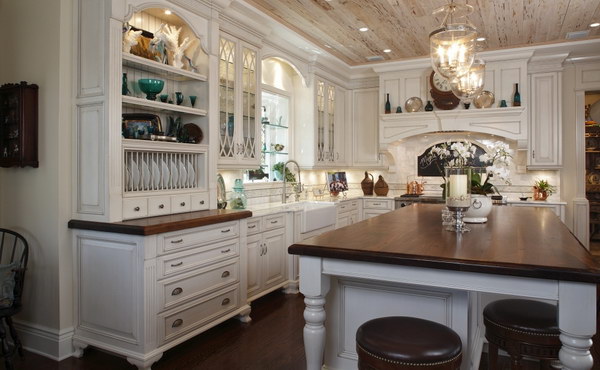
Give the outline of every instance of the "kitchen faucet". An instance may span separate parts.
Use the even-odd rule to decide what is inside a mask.
[[[301,183],[300,171],[301,172],[299,165],[296,161],[292,160],[289,160],[284,163],[283,170],[283,185],[282,202],[285,203],[287,202],[286,189],[286,170],[288,163],[292,163],[296,165],[298,172],[298,180],[295,186],[294,187],[295,200],[298,201],[303,190],[303,186]]]

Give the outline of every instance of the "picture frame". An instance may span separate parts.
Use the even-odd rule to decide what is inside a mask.
[[[335,195],[339,194],[340,192],[347,191],[348,187],[346,175],[346,172],[342,171],[340,172],[327,172],[327,183],[330,194]]]
[[[158,115],[146,113],[122,113],[122,134],[124,138],[131,139],[151,140],[152,135],[163,135],[162,126],[160,118]]]

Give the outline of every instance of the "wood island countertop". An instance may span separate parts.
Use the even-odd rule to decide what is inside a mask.
[[[242,210],[226,210],[219,209],[215,210],[211,210],[191,212],[144,218],[112,223],[108,222],[101,222],[78,220],[70,220],[68,224],[68,228],[90,230],[135,235],[151,235],[203,226],[209,225],[251,217],[253,212]]]
[[[583,282],[600,283],[600,270],[590,254],[551,210],[541,208],[494,206],[486,224],[469,224],[470,232],[461,235],[445,230],[441,222],[441,205],[427,204],[414,204],[407,207],[305,240],[289,247],[289,253],[298,255],[442,269]]]

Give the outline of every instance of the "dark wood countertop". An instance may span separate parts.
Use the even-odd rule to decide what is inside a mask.
[[[590,254],[551,210],[543,208],[494,206],[486,224],[470,224],[471,232],[460,235],[444,230],[441,221],[441,205],[425,204],[416,204],[308,239],[289,247],[289,253],[302,255],[452,270],[499,274],[537,278],[600,283],[600,270]]]
[[[247,218],[252,216],[251,211],[235,210],[208,210],[153,217],[132,220],[112,223],[106,222],[99,222],[79,220],[70,220],[68,224],[68,228],[91,230],[136,235],[151,235],[180,230]]]

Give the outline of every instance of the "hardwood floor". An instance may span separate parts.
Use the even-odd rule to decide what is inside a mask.
[[[151,369],[155,370],[192,370],[196,369],[209,370],[305,370],[305,360],[302,334],[304,323],[303,314],[304,304],[302,295],[285,295],[279,292],[275,292],[253,302],[251,316],[253,320],[250,324],[244,324],[234,319],[225,322],[166,352],[163,356]],[[15,368],[25,370],[129,370],[136,369],[126,359],[110,354],[91,348],[86,350],[84,356],[80,359],[71,357],[59,363],[27,351],[24,360],[15,355]],[[501,356],[498,370],[510,369],[509,359]],[[537,363],[528,361],[524,363],[523,370],[537,369]],[[479,370],[487,370],[487,357],[484,352]]]

